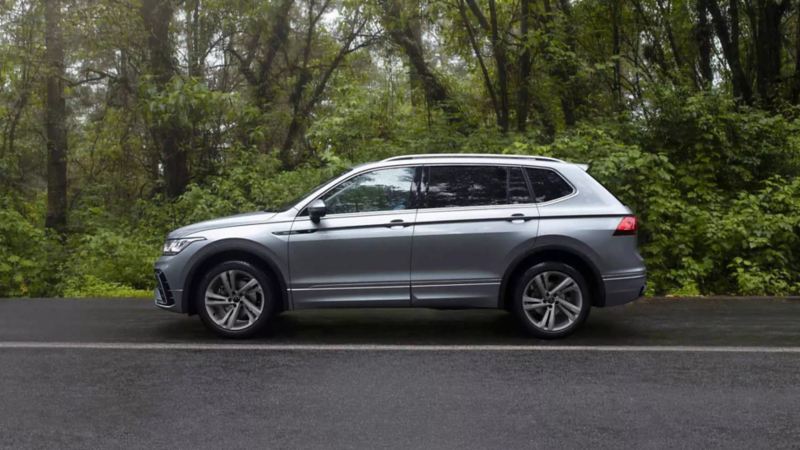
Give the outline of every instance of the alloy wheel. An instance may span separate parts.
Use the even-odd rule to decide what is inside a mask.
[[[252,274],[241,270],[226,270],[215,276],[208,285],[204,299],[204,306],[209,317],[220,327],[226,330],[233,331],[243,330],[253,325],[263,313],[266,302],[265,294],[262,286]]]
[[[565,273],[557,271],[546,271],[536,275],[526,286],[523,292],[522,306],[527,318],[536,328],[549,332],[557,332],[568,328],[579,318],[582,307],[583,298],[580,287],[574,279]]]

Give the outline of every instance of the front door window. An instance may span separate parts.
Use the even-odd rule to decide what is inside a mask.
[[[328,214],[341,214],[380,211],[395,211],[411,209],[411,195],[415,169],[408,167],[383,169],[361,174],[343,182],[322,197],[326,205]]]

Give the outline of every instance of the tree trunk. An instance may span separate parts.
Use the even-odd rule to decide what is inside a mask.
[[[613,82],[612,82],[615,107],[616,110],[621,110],[622,106],[622,85],[621,62],[620,56],[621,48],[621,32],[620,28],[621,16],[621,6],[619,0],[612,0],[611,5],[612,45],[612,56],[614,60]]]
[[[685,65],[682,56],[681,51],[677,43],[673,30],[670,18],[670,12],[664,5],[661,0],[657,0],[656,3],[660,14],[662,18],[667,38],[676,68],[680,71],[683,70]]]
[[[561,102],[565,125],[569,127],[575,125],[577,120],[575,111],[582,103],[584,99],[575,89],[569,89],[573,78],[578,71],[572,64],[564,67],[558,67],[556,72],[563,84],[567,89],[562,90],[560,104]],[[558,4],[561,11],[565,16],[566,43],[570,51],[574,53],[577,49],[575,22],[572,16],[572,13],[570,0],[560,0]]]
[[[520,132],[526,132],[529,104],[529,86],[532,62],[531,63],[530,38],[529,34],[531,13],[530,6],[530,0],[521,0],[520,7],[520,32],[523,45],[523,49],[519,59],[519,83],[517,99],[517,130]]]
[[[420,76],[413,65],[409,65],[408,70],[410,93],[410,98],[412,106],[417,107],[424,106],[425,99],[422,81]],[[420,8],[419,1],[408,2],[412,8],[412,13],[408,19],[408,22],[411,38],[419,48],[423,48],[422,33],[422,26],[420,18]]]
[[[201,21],[200,8],[201,10],[200,0],[186,0],[184,4],[184,10],[186,25],[187,76],[192,77],[202,77],[204,69],[204,58],[206,49],[204,44],[201,44],[201,40],[205,38]]]
[[[64,56],[64,45],[61,27],[61,0],[45,0],[45,42],[46,46],[45,57],[47,70],[46,91],[45,131],[47,142],[47,208],[45,226],[62,233],[66,230],[67,218],[67,153],[66,108],[64,94],[64,77],[65,73]]]
[[[766,106],[772,106],[776,91],[776,86],[779,81],[781,66],[781,45],[782,41],[781,22],[784,11],[785,3],[774,0],[757,0],[757,25],[755,35],[756,57],[756,82],[759,96],[762,103]]]
[[[293,0],[281,0],[273,17],[271,33],[266,44],[265,55],[259,62],[258,85],[255,90],[259,100],[259,105],[262,111],[266,111],[272,101],[274,96],[272,80],[272,67],[280,49],[285,46],[290,30],[290,14],[293,4]]]
[[[509,104],[508,81],[508,64],[506,52],[505,39],[500,34],[497,17],[496,4],[495,0],[489,0],[489,6],[491,26],[491,39],[496,65],[500,114],[497,119],[498,125],[502,132],[505,133],[509,130]]]
[[[499,118],[500,112],[497,97],[492,80],[483,58],[477,38],[466,12],[465,5],[463,0],[459,0],[458,5],[461,18],[466,31],[469,42],[481,71],[485,86],[489,96],[495,116]]]
[[[702,0],[706,8],[711,14],[713,23],[723,51],[723,54],[727,62],[731,72],[731,82],[734,97],[742,99],[747,104],[752,104],[752,99],[753,95],[750,83],[742,67],[739,46],[739,27],[738,0],[730,0],[729,17],[727,21],[721,12],[716,0]],[[730,21],[730,30],[727,26]]]
[[[703,0],[698,0],[695,4],[696,12],[698,16],[698,21],[695,30],[695,37],[698,47],[698,68],[702,88],[707,89],[711,87],[713,82],[712,56],[713,48],[713,31],[711,25],[708,20],[708,12]]]
[[[448,120],[452,123],[462,122],[462,114],[454,104],[445,86],[425,61],[423,49],[416,40],[407,20],[404,15],[398,0],[382,0],[384,11],[383,18],[384,28],[393,42],[401,48],[407,57],[410,64],[419,76],[428,106],[439,108],[448,116]]]
[[[796,28],[795,35],[795,58],[794,83],[792,93],[792,103],[797,105],[800,101],[800,0],[798,0],[796,10],[796,20],[795,24]]]
[[[172,49],[170,43],[169,28],[175,7],[170,0],[143,0],[141,12],[147,35],[146,47],[148,51],[150,71],[158,92],[165,91],[175,72],[172,61]],[[188,159],[185,150],[182,146],[184,132],[180,124],[174,119],[151,125],[151,134],[162,159],[167,198],[175,198],[181,195],[185,190],[189,181]]]

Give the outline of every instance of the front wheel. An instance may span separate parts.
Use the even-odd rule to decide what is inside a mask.
[[[580,272],[566,264],[554,262],[543,262],[535,265],[527,270],[517,280],[514,291],[512,307],[515,314],[529,333],[538,338],[549,339],[561,338],[570,334],[582,324],[588,316],[591,302],[586,282]]]
[[[197,311],[204,324],[219,335],[231,338],[244,338],[253,336],[266,325],[274,309],[275,299],[273,285],[269,277],[262,270],[246,261],[229,261],[215,266],[204,275],[197,292]]]

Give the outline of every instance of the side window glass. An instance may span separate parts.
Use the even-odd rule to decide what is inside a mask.
[[[531,197],[526,180],[525,179],[521,168],[517,167],[510,167],[508,170],[508,203],[510,204],[531,203]]]
[[[411,208],[411,190],[414,178],[415,169],[407,166],[402,168],[382,169],[362,174],[343,182],[322,197],[326,204],[328,214],[335,214],[380,211],[402,210]]]
[[[498,205],[510,203],[509,192],[510,176],[507,168],[498,166],[429,166],[428,171],[424,207],[429,208],[460,207],[467,206]],[[520,183],[518,175],[516,183]],[[520,194],[517,189],[516,195]]]
[[[535,202],[539,203],[554,200],[572,194],[573,189],[559,174],[552,170],[532,168],[526,168],[532,186]]]

